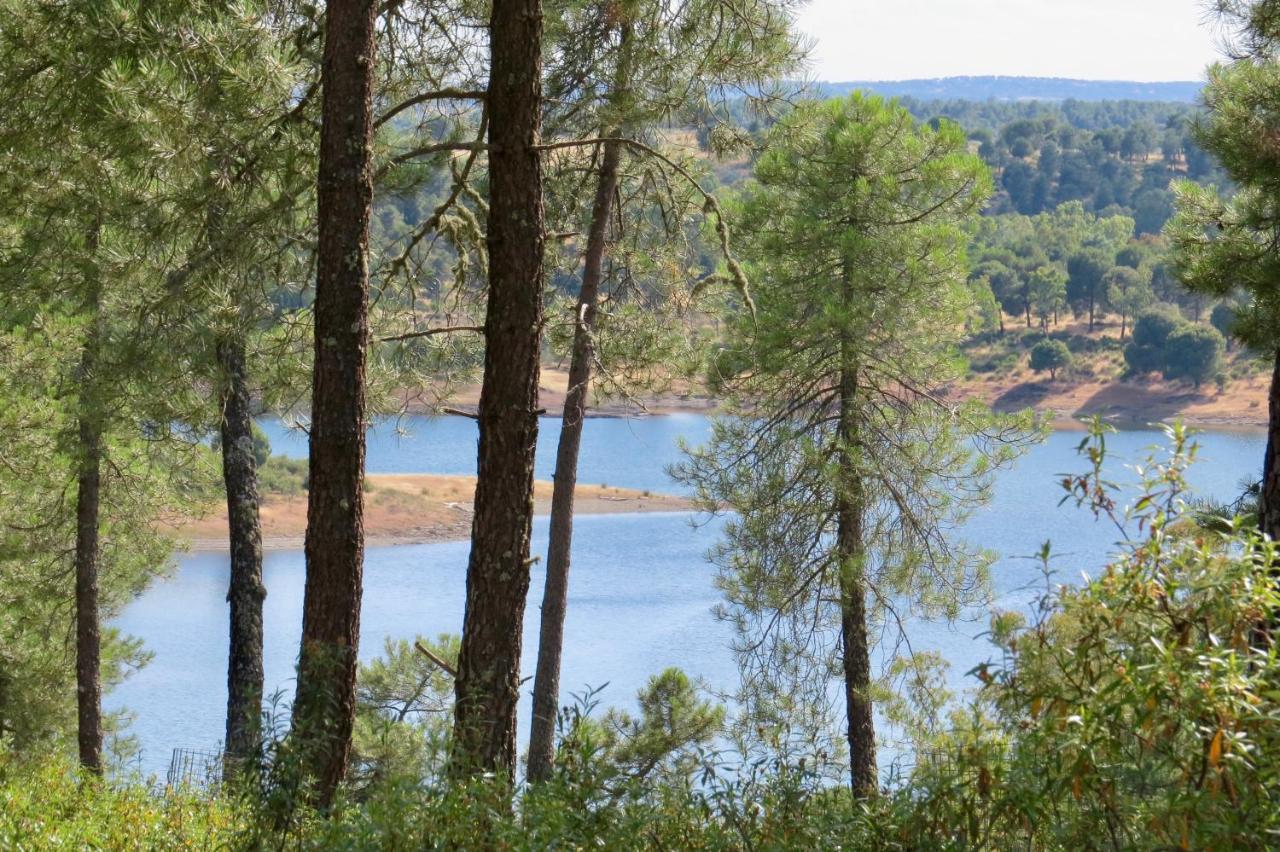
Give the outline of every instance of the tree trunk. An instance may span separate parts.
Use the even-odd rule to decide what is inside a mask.
[[[523,618],[530,577],[529,554],[533,501],[533,472],[538,423],[536,410],[541,348],[543,231],[542,180],[538,143],[541,105],[541,51],[542,17],[540,0],[493,0],[490,27],[491,66],[488,93],[490,158],[488,234],[489,274],[484,373],[479,408],[478,478],[475,498],[463,632],[455,688],[455,722],[451,768],[456,775],[485,770],[514,775],[516,755],[516,717]]]
[[[99,530],[102,447],[101,401],[96,393],[101,323],[100,284],[96,279],[87,282],[88,295],[86,309],[90,322],[77,373],[80,392],[78,407],[78,443],[75,551],[74,555],[75,589],[77,717],[78,752],[81,766],[92,773],[101,774],[103,739],[101,700],[101,643],[98,600],[100,551]],[[98,249],[100,226],[96,224],[89,229],[86,247],[89,254],[94,257]]]
[[[318,183],[318,230],[314,356],[310,438],[308,520],[305,544],[306,568],[302,635],[293,732],[302,756],[302,770],[316,782],[316,804],[327,807],[346,771],[354,719],[363,553],[363,484],[365,449],[365,374],[368,328],[368,234],[372,200],[371,157],[373,71],[375,63],[375,0],[328,0],[321,83],[323,96]]]
[[[856,367],[849,356],[846,343],[846,356],[842,368],[840,386],[839,437],[842,446],[843,472],[837,491],[837,554],[840,576],[841,633],[851,784],[855,796],[866,797],[874,795],[878,789],[875,734],[872,702],[870,695],[871,679],[868,629],[866,620],[865,551],[861,478],[856,457],[859,438]]]
[[[1032,320],[1031,305],[1029,299],[1024,301],[1026,325],[1029,330],[1032,326]]]
[[[1094,330],[1095,322],[1095,297],[1093,292],[1091,289],[1089,297],[1089,321],[1088,330],[1091,334]]]
[[[842,665],[843,670],[851,787],[855,797],[870,797],[878,792],[878,777],[873,709],[870,692],[871,683],[870,650],[866,612],[864,499],[860,456],[859,392],[857,342],[845,331],[840,344],[839,406],[837,430],[841,467],[835,491],[837,528],[836,555],[839,574]],[[851,311],[855,295],[846,269],[844,276],[843,300],[846,311]]]
[[[1261,491],[1260,522],[1261,531],[1275,540],[1280,541],[1280,348],[1276,349],[1273,360],[1273,370],[1268,399],[1268,439],[1265,453]]]
[[[1120,341],[1124,341],[1126,335],[1127,325],[1127,315],[1123,313],[1121,314],[1122,324],[1121,322],[1120,336]]]
[[[102,448],[101,429],[93,403],[82,401],[79,419],[79,459],[77,485],[75,562],[76,644],[76,667],[79,759],[82,766],[91,772],[101,775],[103,738],[101,704],[100,656],[101,650],[98,597],[100,478]],[[82,362],[82,382],[92,382],[95,340],[86,344]]]
[[[220,341],[216,353],[225,378],[220,429],[223,472],[229,523],[230,581],[227,599],[230,605],[230,635],[228,665],[228,696],[225,741],[228,775],[250,767],[259,754],[261,743],[261,718],[264,683],[263,660],[263,603],[266,593],[262,575],[262,548],[259,506],[259,495],[243,337]]]
[[[528,776],[531,781],[543,781],[549,776],[554,759],[556,717],[560,687],[560,671],[571,556],[573,509],[580,446],[587,405],[594,353],[593,339],[596,311],[609,220],[617,187],[621,145],[613,141],[604,144],[585,255],[581,288],[575,316],[576,325],[556,460],[550,521],[547,569],[541,615],[539,648],[533,698],[533,713],[528,759]]]

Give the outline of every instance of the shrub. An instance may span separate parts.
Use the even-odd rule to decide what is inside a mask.
[[[1219,371],[1224,347],[1224,339],[1216,329],[1207,326],[1186,324],[1173,332],[1168,338],[1165,344],[1163,373],[1166,379],[1190,379],[1197,388]]]
[[[1072,361],[1072,355],[1066,344],[1059,340],[1047,339],[1035,345],[1031,352],[1030,361],[1030,368],[1038,372],[1047,371],[1051,373],[1051,379],[1056,379],[1056,374],[1058,370],[1069,366]]]
[[[1219,302],[1213,309],[1210,315],[1210,324],[1225,338],[1230,338],[1233,327],[1236,322],[1238,312],[1236,307],[1227,302]]]
[[[260,488],[264,496],[276,495],[287,496],[295,496],[307,490],[309,485],[308,461],[304,459],[296,459],[279,456],[272,456],[258,470]]]
[[[927,814],[936,828],[926,847],[964,835],[970,848],[1028,848],[1275,849],[1280,827],[1275,791],[1280,780],[1280,660],[1258,635],[1259,623],[1280,606],[1275,584],[1261,581],[1280,552],[1241,518],[1216,529],[1196,524],[1185,499],[1184,471],[1194,452],[1182,430],[1170,430],[1173,450],[1167,461],[1146,464],[1142,496],[1124,513],[1101,473],[1105,442],[1098,424],[1081,448],[1095,460],[1092,473],[1067,479],[1068,495],[1137,534],[1110,565],[1079,587],[1063,586],[1032,608],[1032,623],[1017,614],[1000,614],[992,619],[992,636],[1002,662],[974,670],[983,685],[975,703],[956,720],[960,728],[936,743],[950,760],[926,765],[912,777],[913,815]]]

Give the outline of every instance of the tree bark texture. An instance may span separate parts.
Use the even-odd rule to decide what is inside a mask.
[[[100,479],[102,452],[101,428],[92,402],[82,402],[78,428],[78,473],[77,480],[75,562],[76,664],[79,760],[83,768],[101,775],[103,742],[100,668],[101,644],[98,601],[100,552],[99,523],[101,490]],[[82,381],[94,381],[90,376],[96,343],[92,340],[86,347],[82,362]]]
[[[612,205],[617,188],[621,143],[606,142],[603,151],[585,253],[581,288],[575,314],[575,331],[554,476],[546,575],[541,614],[539,645],[533,699],[533,712],[528,759],[528,776],[531,781],[545,780],[550,774],[554,759],[556,718],[559,698],[564,626],[567,603],[573,529],[573,510],[581,439],[587,409],[594,355],[594,328]]]
[[[316,804],[326,808],[346,771],[354,719],[363,555],[363,483],[365,452],[365,376],[368,329],[368,235],[372,196],[371,150],[373,77],[375,53],[376,0],[328,0],[321,84],[323,96],[318,183],[318,232],[314,356],[310,439],[308,520],[305,544],[306,570],[302,639],[293,725],[304,773],[315,781]]]
[[[839,405],[837,431],[841,456],[841,475],[835,492],[837,526],[836,545],[840,590],[841,642],[851,786],[855,797],[874,796],[879,788],[873,708],[870,692],[871,684],[870,646],[866,612],[866,583],[865,500],[859,456],[861,440],[857,343],[846,330],[840,344]],[[856,297],[845,270],[842,294],[847,323],[852,313]]]
[[[514,775],[516,752],[516,716],[523,617],[530,578],[529,556],[542,318],[543,205],[541,167],[537,147],[540,126],[542,13],[540,0],[494,0],[490,25],[491,66],[488,93],[490,160],[488,234],[489,274],[484,373],[479,408],[478,479],[475,500],[463,632],[457,675],[452,770],[458,774],[489,770]]]
[[[1280,347],[1274,353],[1273,370],[1268,399],[1268,437],[1265,454],[1261,492],[1260,521],[1261,532],[1280,542]]]
[[[861,493],[861,475],[854,467],[857,463],[853,456],[859,440],[856,368],[847,363],[842,368],[840,389],[839,436],[845,457],[845,475],[837,490],[837,553],[840,575],[842,657],[852,791],[862,797],[874,795],[878,789],[874,717],[870,694],[871,680],[870,649],[866,612],[864,505]]]
[[[263,660],[263,602],[267,592],[263,582],[259,493],[246,366],[244,338],[232,337],[219,342],[216,353],[224,376],[220,430],[223,474],[229,522],[230,580],[227,598],[230,605],[230,634],[227,681],[228,691],[225,743],[228,769],[237,772],[258,756],[261,744],[261,718],[264,683]]]
[[[101,775],[103,740],[101,697],[101,645],[99,605],[101,467],[103,450],[102,439],[101,403],[96,392],[101,326],[100,284],[96,279],[87,282],[86,310],[91,321],[77,372],[80,395],[78,406],[76,527],[74,558],[76,650],[77,732],[80,765],[90,772]],[[91,256],[97,253],[100,227],[96,224],[89,229],[86,247]]]

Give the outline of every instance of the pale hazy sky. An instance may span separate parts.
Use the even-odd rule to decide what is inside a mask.
[[[800,17],[800,28],[817,40],[811,56],[813,77],[822,80],[888,80],[966,75],[1048,76],[1149,81],[1202,79],[1204,67],[1219,56],[1220,34],[1205,13],[1206,0],[812,0]]]

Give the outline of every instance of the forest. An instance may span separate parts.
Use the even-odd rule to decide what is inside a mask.
[[[1280,332],[1280,1],[1218,0],[1212,12],[1228,38],[1196,101],[927,99],[810,82],[797,0],[241,0],[0,0],[0,848],[1270,849],[1280,845]],[[735,673],[730,686],[701,678],[691,628],[662,639],[672,656],[637,655],[580,632],[595,596],[578,592],[602,562],[621,565],[643,592],[661,593],[662,533],[625,552],[593,531],[596,515],[678,514],[698,530],[678,573],[702,577],[715,602],[697,609]],[[203,530],[216,539],[217,678],[178,671],[141,705],[114,701],[165,653],[129,629],[129,612],[188,573]],[[1226,493],[1199,490],[1200,435],[1177,416],[1159,424],[1158,443],[1122,474],[1115,409],[1053,410],[1046,397],[1077,390],[1134,396],[1146,424],[1165,419],[1152,399],[1235,412],[1262,429]],[[662,486],[596,474],[595,414],[653,420],[675,399],[707,427],[660,464]],[[461,542],[456,633],[423,616],[407,636],[383,629],[383,583],[409,611],[448,595],[424,550],[399,548],[420,573],[386,581],[388,544]],[[191,763],[175,730],[168,778],[150,771],[137,723],[159,703],[195,718],[214,702],[217,748]],[[474,473],[390,464],[377,430],[446,421],[470,429],[450,444]],[[1077,519],[1064,542],[997,492],[1066,427],[1067,466],[1038,469],[1034,494]],[[956,672],[932,631],[977,621],[982,661]],[[168,596],[169,638],[195,642],[208,600]],[[965,534],[993,510],[1034,542],[1034,554]],[[616,668],[630,694],[580,684],[584,656]],[[284,549],[302,566],[296,606],[279,581]],[[605,450],[620,471],[642,464],[634,442]],[[1008,594],[1004,557],[1018,558],[1030,585]],[[271,668],[279,644],[288,643],[287,689]]]

